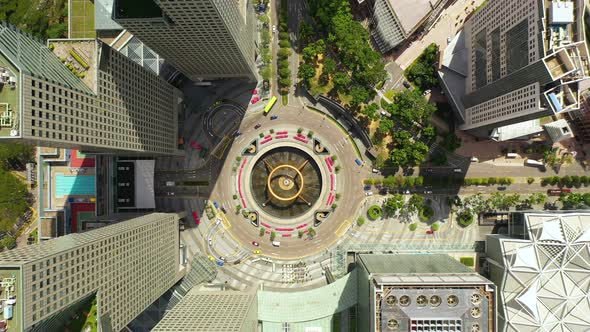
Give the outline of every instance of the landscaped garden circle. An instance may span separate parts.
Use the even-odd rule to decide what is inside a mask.
[[[458,222],[460,226],[465,227],[466,227],[472,224],[474,219],[473,214],[469,211],[464,211],[460,213],[458,217]]]
[[[426,205],[422,207],[419,212],[419,217],[422,221],[426,221],[430,220],[433,216],[434,215],[434,211],[433,208],[427,205]]]
[[[381,217],[382,213],[382,211],[381,207],[377,205],[374,205],[370,207],[367,212],[368,218],[371,220],[376,220]]]
[[[261,210],[275,217],[282,218],[292,218],[297,217],[309,211],[318,200],[322,189],[322,179],[319,167],[313,158],[306,152],[298,148],[286,146],[272,149],[264,154],[257,160],[252,168],[251,177],[251,191],[254,199]]]

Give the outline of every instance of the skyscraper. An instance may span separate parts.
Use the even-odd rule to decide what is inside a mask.
[[[179,261],[179,237],[178,226],[179,214],[152,213],[84,233],[68,235],[36,244],[0,253],[0,275],[2,279],[3,295],[16,297],[12,312],[13,316],[9,323],[9,331],[61,331],[66,320],[64,315],[70,315],[74,307],[91,297],[96,297],[98,323],[104,331],[119,331],[154,301],[183,277],[184,270]]]
[[[256,20],[250,1],[246,0],[190,0],[186,1],[154,0],[141,1],[125,0],[115,0],[112,18],[192,80],[238,77],[243,77],[252,80],[257,80],[255,60],[256,54]]]
[[[129,154],[177,154],[177,116],[182,96],[181,92],[160,78],[98,40],[70,41],[51,41],[49,46],[54,52],[32,36],[4,23],[0,25],[0,140],[11,139],[43,146],[82,149],[88,151],[123,152]]]
[[[440,73],[444,89],[461,125],[460,129],[469,131],[479,136],[494,136],[494,129],[550,115],[556,115],[580,108],[578,82],[588,78],[590,71],[587,48],[585,43],[583,19],[584,11],[584,1],[490,0],[469,19],[464,27],[445,50]],[[539,126],[528,126],[533,129]]]

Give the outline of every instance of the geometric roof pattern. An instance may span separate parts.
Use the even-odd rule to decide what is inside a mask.
[[[500,239],[503,256],[504,274],[499,291],[504,308],[503,312],[506,331],[562,331],[581,332],[590,330],[590,212],[577,212],[568,214],[536,213],[529,213],[524,216],[529,240],[506,238]]]

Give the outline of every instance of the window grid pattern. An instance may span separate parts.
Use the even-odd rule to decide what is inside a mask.
[[[154,213],[85,233],[68,235],[33,246],[11,250],[0,254],[0,262],[4,264],[22,263],[24,294],[24,327],[30,327],[91,293],[98,292],[99,300],[98,304],[101,315],[110,315],[112,330],[120,330],[173,285],[177,278],[179,260],[178,255],[178,216],[174,214],[160,214]]]
[[[256,78],[255,53],[255,28],[256,22],[252,6],[246,5],[245,1],[225,0],[161,0],[159,5],[172,22],[155,24],[151,21],[139,19],[127,19],[117,21],[161,56],[172,63],[175,67],[192,79],[222,77],[245,77]]]
[[[468,41],[473,45],[477,44],[477,34],[484,29],[487,31],[487,56],[489,61],[487,61],[487,70],[480,73],[475,72],[477,47],[470,47],[471,52],[470,59],[471,64],[470,81],[468,85],[468,94],[482,87],[477,84],[477,75],[485,75],[488,84],[509,74],[507,70],[507,59],[506,32],[517,24],[526,19],[528,20],[528,57],[528,63],[532,63],[538,60],[543,56],[539,50],[541,45],[538,45],[539,40],[538,35],[542,33],[539,28],[539,12],[538,7],[542,2],[535,0],[523,0],[519,1],[507,0],[490,1],[471,18],[464,28],[470,32],[466,35],[472,38]],[[491,32],[500,27],[500,76],[492,75],[492,65],[497,61],[491,58],[497,56],[497,52],[493,52]]]
[[[466,109],[466,126],[481,126],[489,123],[493,123],[521,116],[525,114],[539,110],[539,98],[540,88],[539,83],[534,83],[506,94],[489,100],[485,102]]]
[[[176,147],[177,111],[176,107],[175,88],[113,49],[109,48],[110,54],[109,64],[105,70],[98,70],[97,95],[84,93],[40,79],[26,75],[23,88],[24,102],[24,128],[25,136],[49,146],[81,146],[89,148],[106,148],[119,150],[168,154],[175,153]]]

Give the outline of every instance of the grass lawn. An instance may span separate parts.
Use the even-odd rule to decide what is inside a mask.
[[[352,100],[352,96],[338,92],[338,97],[340,101],[343,106],[349,106]]]
[[[97,332],[97,317],[96,298],[92,298],[91,300],[87,301],[82,310],[82,312],[78,313],[78,317],[70,322],[66,327],[67,330],[71,332],[79,332],[83,331],[86,326],[90,326],[90,332]]]
[[[94,16],[94,3],[89,0],[72,0],[71,17],[71,38],[96,38]]]
[[[391,101],[393,98],[395,94],[395,91],[394,90],[390,90],[388,91],[383,95],[387,98],[387,99]]]
[[[334,85],[331,79],[324,85],[320,85],[319,79],[323,70],[323,56],[321,53],[318,57],[316,70],[316,74],[310,81],[310,90],[313,95],[318,94],[326,94],[333,89]]]

